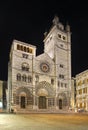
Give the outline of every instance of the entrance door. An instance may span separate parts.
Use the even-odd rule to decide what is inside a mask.
[[[39,99],[39,109],[46,109],[46,97],[44,96],[40,96]]]
[[[62,109],[62,99],[59,99],[59,109]]]
[[[25,97],[23,96],[21,96],[21,108],[25,108]]]

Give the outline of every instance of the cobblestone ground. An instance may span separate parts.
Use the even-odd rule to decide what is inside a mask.
[[[84,114],[0,114],[0,130],[88,130],[88,115]]]

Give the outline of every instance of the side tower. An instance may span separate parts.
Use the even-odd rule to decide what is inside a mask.
[[[63,24],[59,22],[59,19],[56,15],[53,20],[53,25],[50,30],[49,33],[45,33],[44,46],[44,52],[48,54],[54,62],[55,64],[54,72],[55,72],[54,74],[56,78],[56,108],[59,109],[68,109],[70,107],[71,101],[71,37],[70,26],[68,25],[67,24],[65,30]]]
[[[32,45],[22,42],[15,40],[14,40],[11,47],[10,56],[10,60],[8,66],[8,100],[7,98],[8,105],[7,103],[8,111],[10,112],[14,110],[19,111],[25,111],[29,110],[33,108],[33,57],[37,56],[36,55],[36,47]]]

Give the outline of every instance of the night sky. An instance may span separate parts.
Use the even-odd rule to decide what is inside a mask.
[[[3,1],[5,0],[0,0],[0,80],[7,80],[8,69],[9,53],[12,42],[14,39],[32,44],[37,46],[37,55],[43,53],[43,48],[44,46],[43,41],[44,37],[44,33],[46,30],[48,31],[52,24],[52,21],[55,15],[58,15],[60,22],[64,24],[69,23],[69,24],[71,28],[72,36],[72,41],[71,39],[72,45],[72,76],[74,76],[79,73],[87,69],[88,69],[88,42],[88,14],[87,3],[82,3],[81,1],[65,0],[56,0],[49,0],[45,1],[31,0],[33,1],[27,0],[11,0]]]

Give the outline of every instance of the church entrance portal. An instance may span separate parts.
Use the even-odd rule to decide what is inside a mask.
[[[25,108],[25,96],[21,96],[21,108]]]
[[[44,96],[40,96],[39,99],[39,109],[46,109],[46,97]]]
[[[62,109],[62,99],[59,99],[59,109]]]

